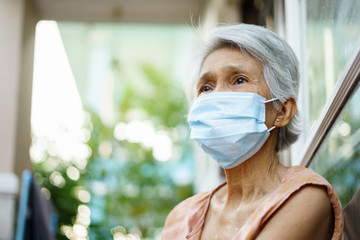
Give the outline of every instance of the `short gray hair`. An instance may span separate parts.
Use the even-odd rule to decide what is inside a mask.
[[[226,47],[234,47],[245,53],[249,54],[256,59],[262,64],[263,68],[264,77],[270,90],[271,98],[276,98],[283,102],[290,98],[297,99],[299,83],[299,64],[295,54],[289,45],[272,31],[260,26],[245,24],[238,24],[240,25],[222,26],[214,29],[210,34],[206,42],[201,44],[199,54],[196,58],[193,68],[190,99],[195,98],[195,90],[194,86],[198,79],[199,72],[203,62],[208,55],[219,48]],[[299,117],[298,111],[288,125],[279,129],[279,134],[276,149],[277,152],[286,148],[297,140],[300,133],[297,126]],[[274,107],[278,109],[280,105],[277,101],[273,101]]]

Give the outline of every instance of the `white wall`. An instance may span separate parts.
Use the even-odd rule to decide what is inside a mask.
[[[24,19],[21,49],[21,65],[19,71],[20,72],[18,88],[18,94],[17,98],[18,102],[17,109],[17,119],[15,145],[15,164],[14,168],[17,175],[20,176],[23,170],[27,169],[31,169],[31,164],[29,150],[31,142],[31,104],[32,94],[33,72],[34,55],[35,35],[36,24],[40,19],[34,7],[31,3],[33,1],[25,0]]]
[[[21,52],[23,21],[24,0],[0,0],[0,115],[0,172],[13,172],[14,168],[15,149],[17,116],[18,96],[18,91],[20,78]]]
[[[34,47],[35,27],[38,19],[30,1],[20,0],[0,0],[0,117],[0,172],[16,172],[19,177],[23,170],[31,167],[29,155],[29,148],[31,140],[30,118],[33,66]]]
[[[35,26],[37,21],[37,17],[31,1],[21,0],[0,0],[0,177],[1,181],[0,188],[0,226],[1,228],[0,239],[13,239],[15,212],[15,203],[18,192],[19,184],[18,184],[21,174],[24,169],[31,169],[31,164],[29,154],[29,149],[31,141],[30,122],[32,83],[34,48]]]

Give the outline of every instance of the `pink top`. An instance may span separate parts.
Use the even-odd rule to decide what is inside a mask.
[[[329,199],[334,209],[334,230],[332,240],[342,239],[343,227],[343,219],[341,205],[335,191],[329,183],[321,176],[310,169],[298,166],[295,166],[288,169],[280,184],[250,217],[244,225],[240,229],[238,233],[234,236],[233,240],[249,240],[255,238],[264,224],[269,220],[276,211],[282,207],[284,203],[290,196],[301,188],[307,185],[314,185],[326,187]],[[199,240],[201,236],[202,230],[210,203],[211,198],[216,191],[227,183],[223,183],[214,190],[198,194],[183,201],[174,208],[168,216],[162,234],[161,240],[176,240],[184,239]]]

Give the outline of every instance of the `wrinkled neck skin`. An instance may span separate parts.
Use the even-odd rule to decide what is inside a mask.
[[[275,149],[277,138],[278,129],[273,129],[268,139],[259,151],[240,165],[231,169],[225,169],[226,181],[227,183],[222,191],[226,191],[223,201],[225,207],[230,209],[235,208],[240,204],[245,204],[250,203],[263,197],[274,191],[281,181],[288,168],[279,163],[279,161]]]

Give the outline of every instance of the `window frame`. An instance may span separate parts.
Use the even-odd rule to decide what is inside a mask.
[[[291,156],[291,165],[300,165],[302,160],[301,157],[304,149],[304,145],[309,135],[310,123],[309,91],[308,74],[307,49],[307,35],[306,28],[307,24],[306,17],[306,0],[274,0],[278,2],[277,5],[281,4],[285,12],[285,38],[287,42],[293,49],[297,57],[299,62],[300,80],[298,93],[297,106],[299,113],[300,111],[301,116],[299,124],[302,130],[298,139],[295,143],[291,145],[289,156]],[[275,16],[279,13],[275,12]],[[275,10],[279,8],[278,5]]]

